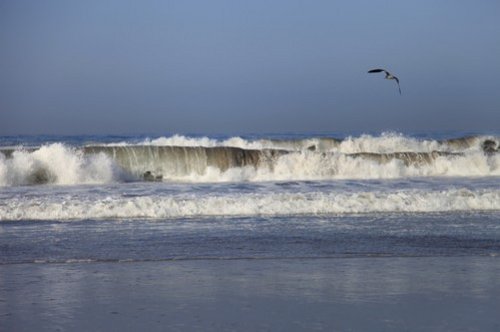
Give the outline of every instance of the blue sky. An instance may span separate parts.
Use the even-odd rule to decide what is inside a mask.
[[[500,130],[500,1],[440,1],[433,0],[411,1],[280,1],[189,1],[114,1],[20,0],[0,2],[0,135],[33,134],[132,134],[199,133],[203,134],[376,132],[385,131],[413,132],[458,131],[488,132]],[[395,82],[383,79],[383,74],[366,74],[373,67],[386,68],[400,78],[402,95],[398,93]]]

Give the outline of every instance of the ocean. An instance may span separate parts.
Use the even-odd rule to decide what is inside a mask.
[[[352,329],[389,330],[444,330],[495,330],[500,325],[496,316],[500,245],[500,136],[496,133],[409,135],[394,133],[354,135],[264,135],[230,136],[173,135],[161,136],[0,136],[0,307],[0,326],[10,330],[38,328],[45,330],[108,330],[121,314],[122,328],[134,330],[143,326],[159,330],[304,330]],[[442,312],[439,316],[427,311],[424,325],[408,312],[419,304]],[[370,318],[357,319],[357,312],[387,314]],[[122,323],[128,309],[129,317],[136,317],[142,324]],[[134,300],[122,294],[133,284],[136,288]],[[398,299],[412,308],[405,312],[393,299]],[[458,307],[455,296],[461,292],[464,306]],[[98,290],[117,289],[105,298]],[[155,319],[143,315],[153,306]],[[310,303],[315,316],[301,304]],[[267,316],[274,309],[280,320]],[[212,293],[225,287],[232,292]],[[481,310],[472,315],[470,305]],[[335,316],[328,308],[344,314]],[[254,324],[248,317],[260,317]],[[86,321],[95,316],[94,325]]]

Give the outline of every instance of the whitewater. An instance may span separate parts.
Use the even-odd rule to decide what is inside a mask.
[[[21,220],[53,220],[60,221],[93,220],[174,219],[185,218],[275,216],[318,216],[400,212],[417,213],[495,211],[500,210],[500,168],[499,137],[494,135],[467,135],[449,138],[418,138],[395,133],[385,133],[378,135],[367,135],[339,137],[320,136],[244,137],[169,136],[152,138],[146,137],[84,137],[54,138],[38,137],[20,138],[5,137],[0,140],[0,221]]]

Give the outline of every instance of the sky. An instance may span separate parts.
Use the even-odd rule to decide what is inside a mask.
[[[404,133],[429,132],[499,132],[500,126],[500,2],[495,0],[430,0],[408,1],[343,0],[336,1],[254,0],[166,0],[162,1],[96,0],[77,1],[65,0],[0,0],[0,135],[163,134],[169,133],[228,134],[271,133],[351,133],[392,131]],[[384,79],[384,74],[367,74],[371,68],[384,68],[400,78],[402,94],[398,92],[396,82]]]

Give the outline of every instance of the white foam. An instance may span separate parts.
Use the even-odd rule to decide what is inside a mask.
[[[50,195],[33,198],[19,196],[7,199],[0,206],[0,220],[71,220],[94,219],[137,219],[146,218],[159,219],[213,216],[269,216],[350,214],[388,212],[436,212],[500,210],[500,189],[488,189],[472,190],[465,188],[453,188],[437,191],[416,189],[410,190],[346,192],[288,192],[208,194],[201,195],[183,194],[161,196],[156,195],[136,197],[125,197],[117,195],[102,197],[91,196],[87,197]]]
[[[85,155],[79,150],[64,145],[60,143],[53,143],[55,144],[45,145],[34,151],[30,151],[18,150],[13,152],[11,158],[6,158],[0,153],[0,185],[5,186],[27,185],[41,183],[48,183],[64,185],[73,184],[109,183],[125,176],[115,164],[112,159],[101,153],[94,155]]]
[[[181,135],[174,135],[170,137],[162,137],[150,140],[150,139],[145,140],[142,144],[146,145],[161,146],[180,146],[184,147],[186,146],[190,146],[211,147],[220,146],[221,143],[217,140],[206,137],[201,137],[197,138],[189,137]]]
[[[430,152],[439,148],[439,142],[432,140],[421,140],[409,137],[406,137],[398,133],[384,133],[380,136],[362,135],[358,137],[348,137],[342,141],[339,147],[339,152],[346,153],[358,153],[362,152],[379,153],[388,153],[405,151],[418,152]]]
[[[178,173],[159,168],[157,171],[161,173],[164,181],[196,182],[231,182],[254,181],[290,181],[313,180],[364,179],[390,179],[414,177],[469,177],[500,176],[500,155],[488,156],[481,152],[476,152],[461,156],[438,156],[431,163],[415,164],[406,165],[403,161],[395,158],[385,163],[361,157],[353,157],[339,153],[318,153],[307,151],[286,154],[269,163],[263,163],[257,168],[250,166],[238,168],[232,168],[222,171],[214,167],[204,167],[202,172],[192,172],[188,174]]]
[[[438,150],[451,152],[458,151],[479,151],[481,148],[479,143],[487,139],[499,140],[497,137],[489,136],[484,136],[471,139],[474,143],[469,147],[466,143],[462,147],[450,144],[445,141],[440,141],[429,139],[420,139],[406,136],[400,133],[390,132],[385,132],[378,136],[364,134],[356,137],[350,136],[341,141],[340,144],[324,144],[323,140],[317,137],[280,140],[264,139],[250,140],[236,136],[223,140],[219,140],[207,137],[191,137],[177,134],[172,136],[149,139],[133,143],[125,142],[106,144],[109,146],[128,146],[141,145],[166,146],[235,147],[246,149],[281,149],[293,151],[305,150],[312,146],[316,147],[316,151],[323,151],[347,153],[358,153],[362,152],[381,153],[404,152],[430,152]]]

